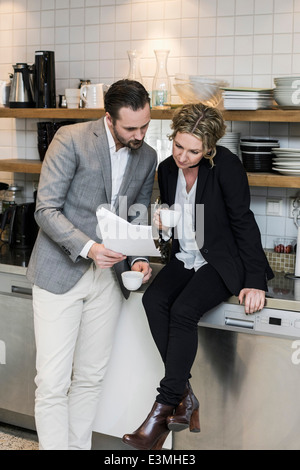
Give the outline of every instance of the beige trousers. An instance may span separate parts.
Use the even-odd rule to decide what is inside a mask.
[[[61,295],[53,294],[36,286],[33,287],[34,324],[37,350],[36,368],[37,366],[36,386],[35,417],[40,446],[40,450],[89,450],[91,446],[92,427],[98,404],[104,375],[106,371],[114,338],[114,333],[121,310],[123,298],[112,269],[99,269],[93,264],[76,285],[68,293]]]

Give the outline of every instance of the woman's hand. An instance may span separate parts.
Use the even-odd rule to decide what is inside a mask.
[[[257,312],[258,311],[262,310],[265,304],[265,291],[257,289],[249,288],[245,288],[240,291],[239,296],[239,300],[240,304],[242,304],[245,298],[244,306],[245,304],[245,313],[248,314],[252,314]]]
[[[152,274],[152,269],[147,261],[136,261],[131,268],[132,271],[142,272],[144,274],[143,283],[146,283],[150,278]]]
[[[156,228],[161,231],[168,236],[169,239],[171,235],[169,232],[170,232],[170,229],[162,224],[162,222],[160,216],[160,212],[161,210],[165,210],[167,209],[159,208],[154,212],[153,219],[153,223]]]

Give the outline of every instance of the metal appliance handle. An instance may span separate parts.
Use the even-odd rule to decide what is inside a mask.
[[[18,286],[12,286],[11,288],[11,292],[13,293],[22,294],[30,296],[32,296],[32,290],[31,288],[27,288]]]
[[[253,329],[254,327],[254,321],[240,320],[239,319],[226,317],[225,320],[225,325],[230,326],[244,328],[249,329]]]

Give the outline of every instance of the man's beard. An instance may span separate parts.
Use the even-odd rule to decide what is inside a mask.
[[[127,141],[121,137],[115,127],[114,125],[113,127],[113,131],[116,138],[122,145],[132,150],[136,150],[140,148],[143,145],[144,139],[140,140],[133,140]]]

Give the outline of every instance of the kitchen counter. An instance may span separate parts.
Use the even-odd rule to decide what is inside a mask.
[[[275,277],[268,284],[269,289],[266,296],[266,307],[277,309],[290,310],[300,312],[300,279],[293,279],[280,272],[275,272]],[[151,263],[152,269],[152,277],[149,282],[141,287],[138,292],[144,292],[154,279],[158,272],[162,269],[163,265],[158,263]],[[239,304],[239,299],[235,296],[233,296],[228,299],[228,303]]]
[[[275,278],[268,282],[269,289],[266,300],[266,307],[277,309],[290,310],[300,312],[300,279],[293,279],[282,273],[275,272]],[[11,249],[6,245],[2,245],[0,248],[0,272],[9,274],[26,275],[26,272],[31,253],[30,250],[21,250]],[[143,293],[155,278],[164,265],[160,263],[151,263],[152,269],[152,276],[149,282],[144,285],[136,292]],[[229,303],[238,304],[238,299],[236,296],[232,296],[228,301]]]

